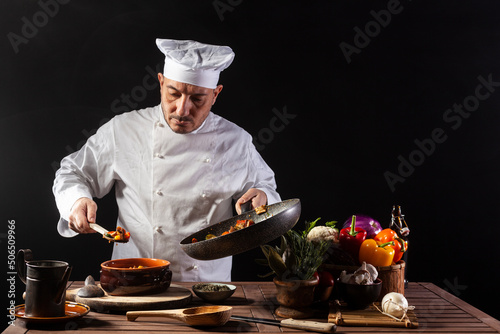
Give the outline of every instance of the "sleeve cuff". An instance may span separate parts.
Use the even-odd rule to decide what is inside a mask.
[[[57,230],[60,235],[67,238],[73,237],[79,234],[69,228],[68,221],[63,218],[60,218],[60,219],[57,226]]]
[[[281,202],[281,198],[279,194],[275,191],[268,188],[256,188],[266,193],[267,199],[267,204],[270,205],[276,203]]]
[[[61,215],[61,219],[66,220],[66,226],[69,219],[69,215],[72,207],[78,199],[85,197],[91,199],[92,199],[92,195],[87,191],[80,189],[70,188],[65,191],[57,196],[56,201],[57,206]]]

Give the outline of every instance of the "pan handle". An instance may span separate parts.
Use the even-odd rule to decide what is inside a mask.
[[[240,205],[241,210],[241,214],[245,213],[246,212],[251,210],[252,209],[251,204],[252,206],[251,200],[248,201]]]

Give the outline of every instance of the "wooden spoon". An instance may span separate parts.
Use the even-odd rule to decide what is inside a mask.
[[[95,223],[89,223],[89,225],[92,229],[101,234],[102,234],[105,239],[111,242],[124,243],[128,242],[128,240],[116,240],[113,238],[107,236],[107,232],[108,233],[110,232],[103,227]]]
[[[154,317],[164,317],[176,319],[182,321],[191,326],[223,326],[230,319],[232,312],[232,306],[218,306],[215,305],[211,306],[205,306],[174,310],[164,310],[142,311],[130,311],[126,313],[127,321],[135,321],[139,316]]]

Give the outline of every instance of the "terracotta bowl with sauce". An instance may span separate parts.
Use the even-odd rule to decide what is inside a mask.
[[[172,276],[172,272],[169,268],[170,262],[166,260],[150,258],[127,258],[125,259],[118,259],[106,261],[101,264],[100,281],[101,287],[110,295],[120,296],[129,295],[146,295],[159,293],[167,290],[171,283]]]

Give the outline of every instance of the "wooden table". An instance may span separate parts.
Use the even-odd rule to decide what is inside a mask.
[[[410,283],[405,293],[410,305],[414,305],[419,325],[418,329],[374,327],[353,327],[337,326],[337,333],[364,333],[368,332],[387,333],[414,333],[418,332],[441,333],[500,333],[500,322],[431,283]],[[37,333],[68,329],[83,332],[89,332],[93,334],[127,332],[144,333],[148,332],[159,333],[176,333],[207,332],[228,333],[251,332],[280,333],[284,332],[299,333],[301,331],[274,326],[230,320],[225,326],[216,328],[193,328],[179,321],[165,318],[140,318],[133,322],[127,321],[124,314],[105,314],[92,312],[76,321],[63,325],[48,327],[37,327],[27,326],[16,319],[15,326],[9,326],[3,333]],[[233,306],[233,315],[266,318],[276,318],[273,313],[277,305],[275,297],[275,288],[273,282],[236,282],[237,289],[234,295],[222,304]],[[312,320],[326,322],[328,317],[328,308],[320,309]],[[199,298],[194,295],[192,301],[188,306],[196,306],[205,305]],[[73,282],[72,288],[83,286],[82,282]],[[175,283],[190,288],[193,283]]]

